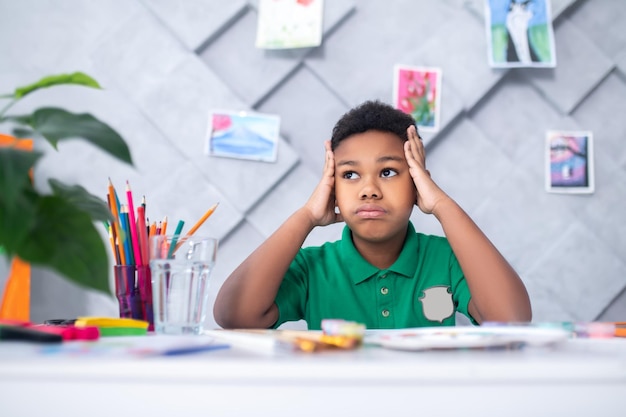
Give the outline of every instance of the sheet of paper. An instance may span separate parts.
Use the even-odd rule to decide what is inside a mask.
[[[260,0],[259,5],[256,48],[273,49],[302,48],[320,46],[322,39],[323,0]]]
[[[415,120],[419,131],[438,131],[440,124],[441,92],[441,83],[442,73],[440,68],[416,67],[400,65],[394,66],[394,93],[393,102],[395,107],[412,116]]]
[[[210,156],[224,157],[253,160],[267,162],[275,162],[277,158],[277,151],[279,135],[280,121],[279,116],[248,112],[222,111],[214,111],[209,114],[209,123],[205,151]]]
[[[556,67],[556,59],[550,0],[485,0],[485,21],[488,43],[488,56],[490,66],[496,68],[519,67]]]
[[[546,161],[545,187],[547,192],[572,194],[579,193],[593,193],[595,189],[594,174],[593,139],[593,134],[589,131],[547,131],[546,136],[545,155]]]

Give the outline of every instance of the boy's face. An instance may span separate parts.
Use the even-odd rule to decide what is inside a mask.
[[[392,133],[371,130],[363,133],[353,135],[343,140],[334,151],[335,165],[335,193],[337,205],[345,221],[352,231],[354,237],[369,241],[381,242],[405,233],[409,218],[416,200],[416,191],[404,153],[403,141]]]

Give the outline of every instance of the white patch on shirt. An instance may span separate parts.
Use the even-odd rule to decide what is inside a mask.
[[[452,299],[452,295],[449,291],[449,286],[434,286],[423,291],[424,295],[419,299],[422,303],[423,311],[424,315],[428,320],[433,321],[443,322],[444,319],[451,317],[454,312],[454,304]]]

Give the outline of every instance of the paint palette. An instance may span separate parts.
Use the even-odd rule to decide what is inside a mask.
[[[366,332],[364,343],[376,345],[386,348],[400,350],[420,351],[425,350],[477,349],[494,348],[517,348],[525,346],[542,346],[556,343],[566,340],[569,336],[569,332],[563,329],[553,328],[539,328],[524,326],[487,327],[459,326],[457,327],[431,327],[389,330],[370,330]]]

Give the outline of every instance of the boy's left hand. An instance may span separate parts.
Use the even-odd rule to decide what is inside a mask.
[[[409,171],[417,190],[417,198],[416,203],[420,210],[427,214],[433,213],[437,204],[448,197],[437,185],[432,179],[429,172],[426,168],[425,161],[425,150],[422,140],[418,135],[415,125],[411,125],[407,130],[408,140],[404,145],[405,156],[409,167]]]

